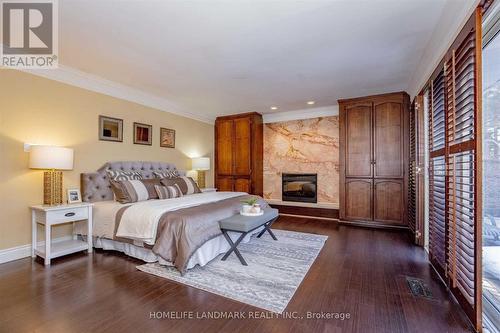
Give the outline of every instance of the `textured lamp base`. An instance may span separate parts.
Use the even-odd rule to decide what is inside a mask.
[[[197,171],[197,179],[198,187],[200,188],[204,188],[206,187],[205,182],[205,171],[201,170]]]
[[[52,171],[44,171],[44,204],[49,205],[58,205],[63,203],[62,186],[62,182],[63,176],[61,171],[50,170]]]

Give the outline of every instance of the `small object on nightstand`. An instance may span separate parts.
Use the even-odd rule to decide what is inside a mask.
[[[211,192],[216,192],[217,190],[217,188],[200,188],[200,189],[202,193]]]
[[[80,203],[82,202],[81,193],[79,189],[67,189],[67,203],[70,204]]]
[[[50,265],[50,259],[85,250],[92,254],[92,208],[93,204],[85,202],[84,203],[61,205],[56,206],[40,205],[32,206],[32,256],[34,259],[37,255],[43,258],[45,265]],[[55,242],[51,242],[51,226],[80,221],[87,220],[87,242],[76,239],[72,239]],[[37,224],[45,225],[45,244],[38,247],[37,234]]]

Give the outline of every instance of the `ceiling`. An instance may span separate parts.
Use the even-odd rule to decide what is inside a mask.
[[[206,119],[212,119],[219,115],[253,111],[267,113],[308,108],[305,101],[316,100],[315,107],[337,104],[337,99],[394,91],[405,90],[446,4],[446,0],[393,0],[321,1],[269,0],[152,1],[71,0],[59,2],[59,51],[61,64],[141,91],[169,101],[177,108]],[[278,106],[278,110],[270,110],[270,106]]]

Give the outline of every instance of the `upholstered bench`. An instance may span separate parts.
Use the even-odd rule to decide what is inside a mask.
[[[238,214],[222,220],[219,222],[220,228],[223,234],[231,247],[222,258],[224,262],[233,251],[239,259],[242,265],[248,266],[246,262],[243,258],[237,247],[247,234],[262,226],[265,228],[256,236],[259,238],[267,231],[274,240],[278,240],[270,228],[272,224],[278,217],[278,210],[273,208],[266,208],[263,215],[259,216],[245,216]],[[237,242],[233,242],[228,233],[228,231],[242,233],[236,241]]]

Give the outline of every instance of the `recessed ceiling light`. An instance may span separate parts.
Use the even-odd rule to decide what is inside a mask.
[[[269,108],[272,110],[276,110],[279,108],[277,106],[273,106]]]
[[[307,104],[310,105],[314,105],[315,103],[315,101],[308,101]]]

